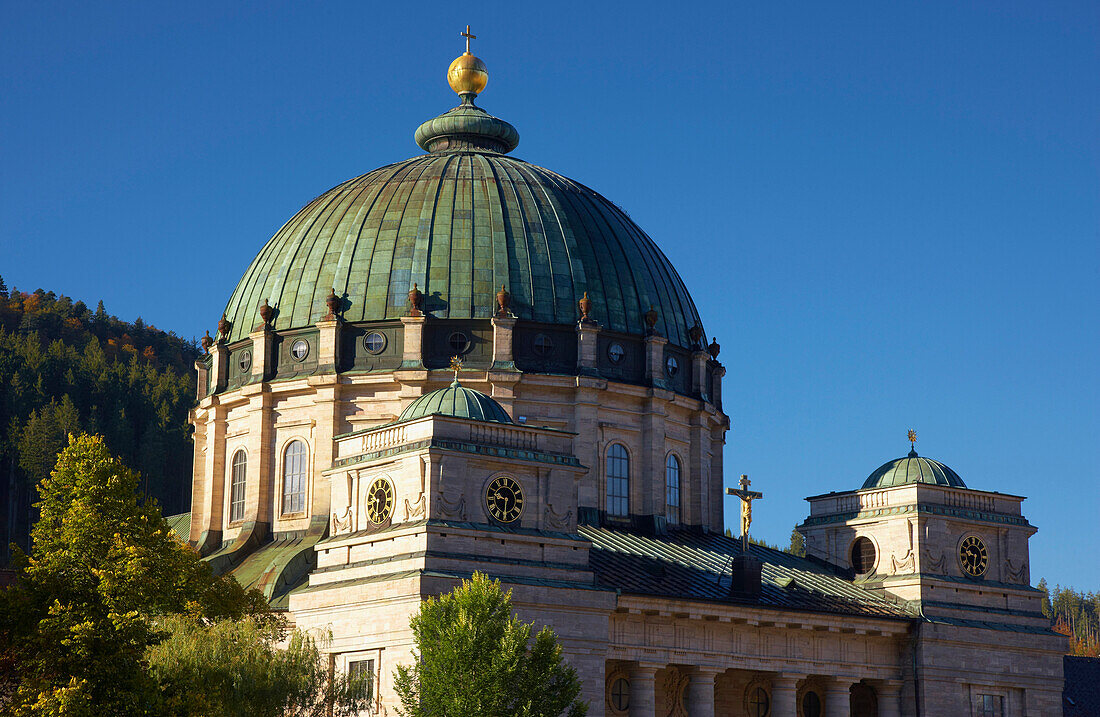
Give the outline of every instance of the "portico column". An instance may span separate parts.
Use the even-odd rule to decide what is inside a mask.
[[[788,673],[780,673],[773,676],[771,680],[771,698],[772,706],[770,714],[774,717],[797,717],[797,683],[804,675]]]
[[[900,717],[900,694],[902,683],[900,680],[883,680],[873,683],[877,693],[878,713],[878,717]]]
[[[838,678],[826,683],[825,689],[825,717],[850,717],[851,710],[850,703],[850,690],[853,680],[845,678]]]
[[[629,717],[655,717],[655,674],[661,666],[653,663],[639,663],[632,666],[630,670],[630,690]]]
[[[686,697],[686,706],[688,714],[692,717],[714,717],[715,713],[715,678],[721,671],[716,669],[704,667],[697,667],[690,673]]]

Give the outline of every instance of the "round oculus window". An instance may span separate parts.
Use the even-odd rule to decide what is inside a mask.
[[[607,352],[609,360],[614,364],[620,364],[623,360],[625,356],[625,350],[621,343],[613,342],[608,347]]]
[[[669,377],[673,377],[678,373],[679,369],[679,364],[677,359],[673,356],[669,356],[666,360],[666,372]]]
[[[535,335],[533,343],[533,349],[536,354],[541,357],[547,357],[553,352],[553,341],[549,336],[543,333],[539,333]]]
[[[851,550],[851,563],[856,574],[865,575],[873,571],[876,561],[876,550],[872,541],[865,537],[859,537],[853,542]]]
[[[802,701],[802,717],[821,717],[822,713],[822,703],[820,698],[816,692],[810,691],[804,694]]]
[[[367,516],[371,523],[378,525],[389,519],[392,515],[394,507],[394,493],[393,488],[389,481],[383,478],[379,478],[372,483],[368,491],[367,502]]]
[[[614,711],[619,712],[625,712],[629,709],[630,701],[630,688],[628,680],[622,677],[615,678],[611,685],[608,696],[610,704]]]
[[[303,339],[298,339],[293,342],[290,353],[293,358],[298,361],[304,360],[307,356],[309,352],[309,343]]]
[[[379,354],[386,348],[387,340],[384,334],[376,331],[372,331],[365,336],[363,341],[365,350],[371,354]]]
[[[451,350],[460,355],[468,351],[471,343],[469,338],[464,332],[458,331],[451,333],[448,340],[448,344]]]
[[[252,356],[250,351],[246,350],[240,353],[238,359],[238,365],[241,373],[247,373],[251,367],[252,361]]]

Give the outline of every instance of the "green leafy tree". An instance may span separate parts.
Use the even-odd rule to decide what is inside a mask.
[[[0,654],[10,655],[20,682],[9,711],[17,715],[158,715],[159,687],[143,661],[144,652],[164,636],[155,619],[176,613],[207,620],[253,616],[260,620],[274,620],[261,594],[246,591],[232,577],[216,577],[193,549],[176,539],[153,502],[138,503],[138,475],[112,456],[100,436],[71,437],[51,475],[38,485],[40,518],[32,530],[33,550],[29,557],[17,553],[18,582],[0,595]]]
[[[532,624],[523,623],[512,612],[511,592],[503,593],[499,582],[477,572],[452,592],[424,602],[411,621],[417,658],[412,666],[399,666],[395,673],[395,687],[402,704],[397,713],[407,717],[556,717],[563,714],[580,717],[586,714],[586,706],[577,699],[582,686],[575,670],[562,660],[562,651],[551,628],[545,627],[531,640]]]
[[[146,655],[151,671],[163,690],[162,715],[174,717],[291,717],[341,717],[357,714],[370,706],[372,681],[367,676],[349,677],[333,673],[316,640],[299,631],[292,632],[284,650],[276,645],[285,637],[281,624],[257,619],[204,621],[182,616],[172,616],[159,621],[157,626],[169,631],[170,637],[146,650]]]
[[[790,540],[790,545],[786,552],[799,557],[806,557],[805,538],[797,529],[792,529]]]

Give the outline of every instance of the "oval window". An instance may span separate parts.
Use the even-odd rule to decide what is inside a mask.
[[[239,355],[238,362],[239,368],[241,373],[247,373],[251,366],[252,359],[251,352],[246,350]]]
[[[625,349],[619,342],[614,342],[609,345],[607,351],[609,360],[614,364],[618,364],[622,362],[625,356]]]
[[[456,331],[449,336],[448,343],[451,350],[460,355],[469,350],[470,346],[470,339],[464,332]]]
[[[666,361],[666,371],[669,377],[673,377],[678,373],[679,369],[679,364],[676,358],[672,356],[669,356]]]
[[[299,339],[294,341],[291,348],[291,355],[295,360],[300,361],[305,359],[309,352],[309,343],[303,339]]]
[[[859,537],[854,541],[851,551],[851,560],[852,566],[855,572],[860,575],[864,575],[873,571],[876,560],[876,551],[873,542],[869,539],[865,537]]]
[[[534,337],[533,346],[534,352],[541,357],[549,356],[553,350],[553,342],[550,337],[543,333],[539,333]]]
[[[385,335],[377,331],[373,331],[364,336],[364,346],[367,352],[371,354],[379,354],[385,349],[387,342]]]

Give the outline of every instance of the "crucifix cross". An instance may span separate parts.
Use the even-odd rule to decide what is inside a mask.
[[[476,39],[477,36],[470,33],[470,26],[467,24],[465,32],[459,34],[466,38],[466,54],[470,54],[470,39]]]
[[[751,482],[747,475],[743,474],[740,479],[739,484],[740,488],[727,488],[726,493],[737,497],[742,501],[741,512],[741,529],[742,549],[744,553],[748,553],[748,536],[752,518],[752,509],[751,504],[753,500],[762,499],[764,495],[760,492],[747,490]]]

